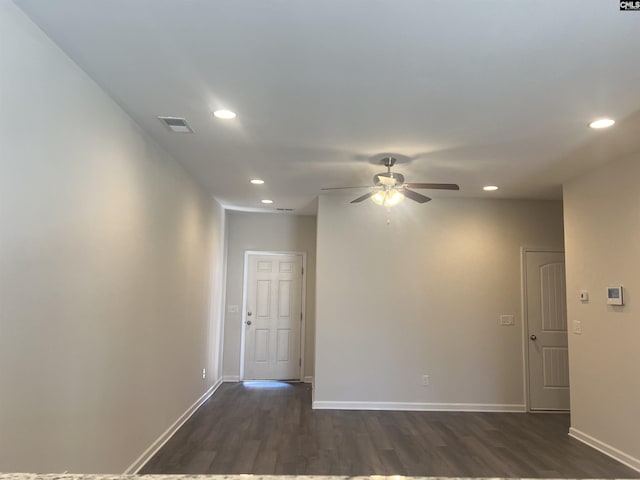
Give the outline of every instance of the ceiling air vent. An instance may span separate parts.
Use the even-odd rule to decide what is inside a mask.
[[[292,208],[277,208],[278,211],[288,211],[286,212],[294,211],[294,209]]]
[[[172,117],[157,117],[167,128],[173,132],[178,133],[193,133],[193,129],[191,127],[184,118]]]

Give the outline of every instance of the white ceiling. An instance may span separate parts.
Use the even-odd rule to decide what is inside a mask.
[[[511,198],[559,198],[561,182],[596,163],[640,148],[640,13],[618,11],[618,0],[385,0],[54,0],[15,0],[46,33],[227,208],[248,209],[295,208],[297,212],[311,212],[321,187],[370,184],[373,173],[384,170],[373,162],[384,153],[398,154],[402,162],[397,169],[413,182],[457,182],[462,192],[427,192],[430,196],[447,195]],[[157,119],[159,115],[186,117],[196,132],[192,135],[171,134]],[[585,126],[592,118],[605,114],[619,121],[610,131],[593,131]],[[233,122],[215,119],[210,112],[225,107],[239,114]],[[480,188],[489,182],[502,186],[498,193],[486,194]],[[248,184],[251,177],[262,177],[267,183],[259,187]],[[262,208],[260,198],[273,198],[274,206]]]

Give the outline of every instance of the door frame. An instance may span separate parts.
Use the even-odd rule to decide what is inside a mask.
[[[527,307],[528,303],[527,292],[527,254],[532,252],[559,253],[566,254],[563,247],[523,247],[521,249],[521,311],[523,322],[522,340],[523,362],[523,371],[524,399],[526,411],[530,413],[557,413],[557,410],[531,410],[530,393],[529,351],[528,324]]]
[[[247,308],[247,293],[249,270],[249,256],[253,255],[268,256],[299,256],[302,258],[301,293],[301,309],[302,317],[300,327],[300,362],[299,381],[304,382],[305,357],[306,321],[306,289],[307,267],[307,256],[306,252],[290,251],[264,251],[246,250],[244,253],[243,278],[242,303],[242,315],[241,319],[242,323],[240,346],[240,365],[239,380],[243,382],[245,371],[245,344]]]

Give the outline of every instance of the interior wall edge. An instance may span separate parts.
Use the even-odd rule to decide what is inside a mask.
[[[123,472],[123,475],[136,475],[145,465],[172,437],[193,415],[216,391],[223,384],[223,380],[221,377],[164,432]]]
[[[595,438],[573,427],[570,427],[569,436],[595,449],[608,456],[633,469],[640,472],[640,459],[631,456],[610,445]]]

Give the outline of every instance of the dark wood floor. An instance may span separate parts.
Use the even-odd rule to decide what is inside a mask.
[[[392,475],[476,477],[640,478],[638,473],[569,437],[569,416],[565,414],[351,411],[312,410],[310,384],[285,384],[280,388],[253,388],[240,383],[225,383],[220,388],[145,466],[141,473],[185,473],[189,474],[230,473],[325,475]]]

